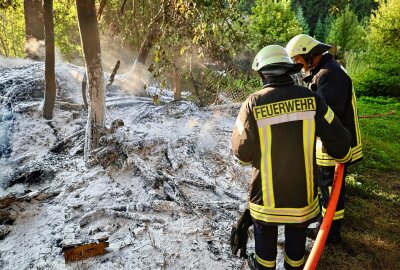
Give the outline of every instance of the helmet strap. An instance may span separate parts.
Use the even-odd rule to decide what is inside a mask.
[[[302,54],[303,57],[307,64],[309,69],[313,68],[312,67],[312,64],[314,59],[313,55],[312,55],[308,53],[309,54]]]
[[[259,70],[258,73],[261,78],[261,79],[263,83],[264,84],[267,78],[265,74],[263,74],[263,72]]]

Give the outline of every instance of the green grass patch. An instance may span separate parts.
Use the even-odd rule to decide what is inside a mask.
[[[381,117],[360,118],[360,125],[363,142],[363,160],[349,167],[349,173],[346,179],[346,193],[345,216],[342,234],[343,242],[334,246],[326,246],[317,269],[335,270],[340,269],[400,269],[400,221],[400,100],[393,98],[382,98],[360,97],[358,101],[359,116],[381,115],[395,110],[394,114]]]
[[[352,167],[352,170],[359,173],[371,170],[384,170],[400,172],[400,103],[399,99],[378,97],[380,98],[363,97],[358,99],[358,109],[360,117],[385,114],[394,110],[394,114],[381,117],[364,118],[360,118],[360,125],[363,143],[363,149],[364,157],[362,161]]]

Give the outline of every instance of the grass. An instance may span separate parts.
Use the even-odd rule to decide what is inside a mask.
[[[363,97],[358,99],[359,116],[368,115],[383,114],[393,110],[396,114],[374,118],[360,118],[360,125],[363,138],[363,149],[364,157],[362,161],[350,167],[350,173],[346,180],[346,206],[344,223],[342,235],[344,242],[335,246],[326,246],[317,269],[331,270],[336,269],[360,269],[364,270],[373,269],[400,269],[400,128],[400,101],[392,98],[373,98]]]

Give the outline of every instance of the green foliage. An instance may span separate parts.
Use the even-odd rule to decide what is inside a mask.
[[[0,55],[7,57],[25,57],[25,27],[23,7],[22,3],[14,3],[14,4],[5,9],[0,9],[0,23],[1,27],[0,36]]]
[[[314,37],[318,40],[322,42],[324,42],[325,38],[325,25],[322,23],[321,16],[320,16],[317,21],[314,32]]]
[[[389,0],[387,1],[380,1],[379,3],[380,5],[377,11],[371,16],[370,23],[370,29],[368,37],[370,44],[376,47],[387,46],[400,48],[400,38],[399,40],[400,33],[400,1],[396,0]]]
[[[253,43],[253,47],[256,51],[270,44],[276,44],[283,45],[294,36],[302,32],[301,26],[297,20],[295,13],[291,10],[290,1],[286,0],[281,1],[267,0],[268,1],[261,0],[257,0],[255,5],[252,9],[252,14],[249,18],[250,22],[249,28],[249,32],[251,36],[251,42]]]
[[[57,48],[59,48],[64,58],[70,61],[80,56],[80,39],[77,25],[75,1],[71,0],[64,0],[62,1],[54,1],[53,7],[54,11],[54,23],[55,43]],[[6,57],[25,57],[25,23],[23,1],[14,4],[5,9],[0,10],[0,14],[1,20],[0,24],[2,28],[0,32],[0,54]]]
[[[325,1],[317,0],[298,0],[293,2],[293,5],[299,5],[303,8],[304,15],[310,28],[310,33],[311,35],[315,35],[315,29],[317,24],[318,18],[322,17],[320,18],[322,22],[322,18],[329,14],[329,11],[333,4],[336,0],[323,0]]]
[[[331,44],[336,46],[338,54],[343,55],[345,51],[352,50],[358,50],[363,47],[363,43],[365,35],[363,28],[358,21],[355,13],[350,10],[350,6],[346,6],[346,7],[336,18],[333,22],[327,37],[327,42]]]
[[[400,96],[400,77],[398,72],[400,69],[400,59],[399,48],[400,42],[398,37],[400,32],[400,2],[396,1],[388,1],[387,3],[381,2],[379,7],[374,16],[371,16],[369,29],[367,39],[369,46],[366,52],[354,54],[350,53],[346,55],[346,60],[349,71],[353,79],[354,85],[356,90],[359,95],[377,96]]]
[[[296,17],[298,21],[300,26],[302,29],[302,33],[304,34],[308,34],[310,33],[310,29],[308,25],[308,23],[305,17],[304,16],[303,10],[301,6],[299,5],[296,12]]]
[[[376,0],[353,0],[349,1],[351,8],[357,15],[359,21],[363,20],[366,17],[370,17],[372,11],[374,11],[378,6],[378,4]]]
[[[352,79],[356,91],[358,95],[377,96],[389,96],[400,97],[400,77],[398,72],[400,69],[400,56],[397,48],[385,47],[382,49],[371,49],[367,52],[355,53],[346,53],[346,67]]]
[[[54,21],[54,25],[55,45],[60,51],[62,55],[66,60],[71,61],[81,58],[81,51],[79,31],[77,23],[77,17],[75,4],[75,0],[64,0],[62,1],[54,1],[53,5]]]
[[[125,1],[115,0],[108,0],[103,12],[100,23],[100,28],[103,33],[119,36],[123,42],[128,44],[134,51],[138,51],[149,30],[149,26],[152,21],[160,9],[162,1],[158,0],[152,1],[133,1],[127,1],[122,10],[122,3]],[[163,25],[159,27],[165,27]]]

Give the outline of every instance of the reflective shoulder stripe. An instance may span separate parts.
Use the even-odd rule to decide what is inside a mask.
[[[261,258],[256,254],[255,253],[255,258],[257,262],[265,267],[272,268],[274,268],[276,265],[276,260],[272,261],[265,260]]]
[[[334,113],[328,105],[328,109],[325,115],[323,116],[330,125],[333,120],[334,118]]]
[[[237,118],[235,123],[238,131],[240,136],[241,134],[242,136],[242,134],[244,130],[245,129],[243,124],[240,118],[240,114]]]
[[[305,262],[305,258],[303,255],[303,258],[299,260],[293,260],[288,257],[286,253],[285,254],[284,259],[290,266],[294,267],[298,267],[303,266],[301,265]]]

